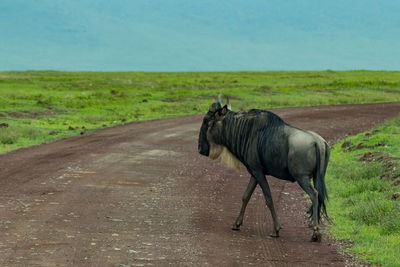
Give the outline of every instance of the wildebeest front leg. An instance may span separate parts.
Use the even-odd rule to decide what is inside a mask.
[[[267,205],[270,210],[273,220],[274,225],[273,230],[273,232],[269,235],[272,237],[279,237],[279,232],[281,228],[278,217],[274,208],[272,197],[268,183],[264,175],[260,175],[256,176],[257,181],[260,185],[262,189],[266,202]]]
[[[240,213],[233,226],[232,225],[232,230],[239,230],[243,222],[244,213],[248,203],[257,185],[257,181],[252,175],[246,190],[243,195],[242,200],[242,205]]]

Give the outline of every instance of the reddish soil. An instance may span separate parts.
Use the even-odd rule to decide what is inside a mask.
[[[145,266],[149,265],[242,266],[250,265],[277,266],[344,266],[349,263],[325,234],[321,243],[310,243],[312,232],[308,227],[305,212],[308,206],[298,185],[268,177],[276,207],[283,227],[280,238],[268,238],[272,225],[269,211],[258,187],[250,201],[241,231],[229,230],[239,212],[242,194],[247,186],[249,176],[245,171],[237,172],[199,155],[197,151],[197,139],[202,116],[182,117],[145,122],[104,129],[80,136],[57,141],[8,153],[0,156],[0,266]],[[400,113],[400,103],[376,104],[273,109],[292,125],[317,132],[332,143],[346,136],[366,130],[379,123]]]

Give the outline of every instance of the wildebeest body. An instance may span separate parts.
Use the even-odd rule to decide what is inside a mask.
[[[270,191],[265,175],[270,175],[277,178],[294,182],[297,181],[302,188],[309,194],[313,204],[311,211],[313,219],[314,229],[313,239],[319,239],[318,225],[321,212],[326,214],[325,203],[327,196],[324,180],[324,176],[329,158],[329,147],[324,139],[315,133],[290,126],[274,113],[268,111],[253,109],[248,111],[236,112],[231,111],[217,102],[212,105],[204,118],[199,137],[199,152],[214,159],[218,157],[224,150],[219,148],[226,149],[245,166],[251,175],[248,187],[243,197],[243,203],[241,212],[232,229],[238,230],[242,223],[244,211],[248,201],[257,183],[261,186],[268,206],[271,211],[274,222],[273,236],[279,236],[280,225],[274,208]],[[310,182],[310,177],[314,182],[314,188]]]
[[[264,174],[274,176],[281,179],[295,181],[289,172],[285,158],[288,151],[288,146],[286,130],[286,124],[277,116],[271,112],[258,110],[250,110],[250,111],[237,113],[229,112],[222,123],[225,124],[225,145],[248,169],[256,170],[261,167]]]
[[[266,175],[271,175],[277,178],[294,182],[297,179],[292,175],[294,171],[303,175],[310,174],[315,170],[309,166],[315,166],[316,154],[314,144],[316,141],[314,136],[308,132],[291,126],[285,123],[282,119],[272,112],[254,109],[249,111],[239,112],[228,112],[223,122],[223,135],[224,145],[245,165],[247,169],[261,171]],[[287,166],[291,164],[290,170]]]

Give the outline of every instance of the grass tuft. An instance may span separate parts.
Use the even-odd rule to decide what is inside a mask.
[[[0,143],[4,145],[8,145],[13,144],[17,142],[21,135],[16,129],[8,128],[0,128]]]

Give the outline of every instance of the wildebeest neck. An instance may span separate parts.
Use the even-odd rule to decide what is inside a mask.
[[[259,151],[249,151],[249,149],[257,149],[259,141],[271,132],[273,132],[274,128],[282,126],[285,124],[280,117],[271,112],[255,109],[239,112],[229,112],[224,120],[223,135],[223,145],[229,149],[239,160],[243,162],[249,152],[256,155]]]

